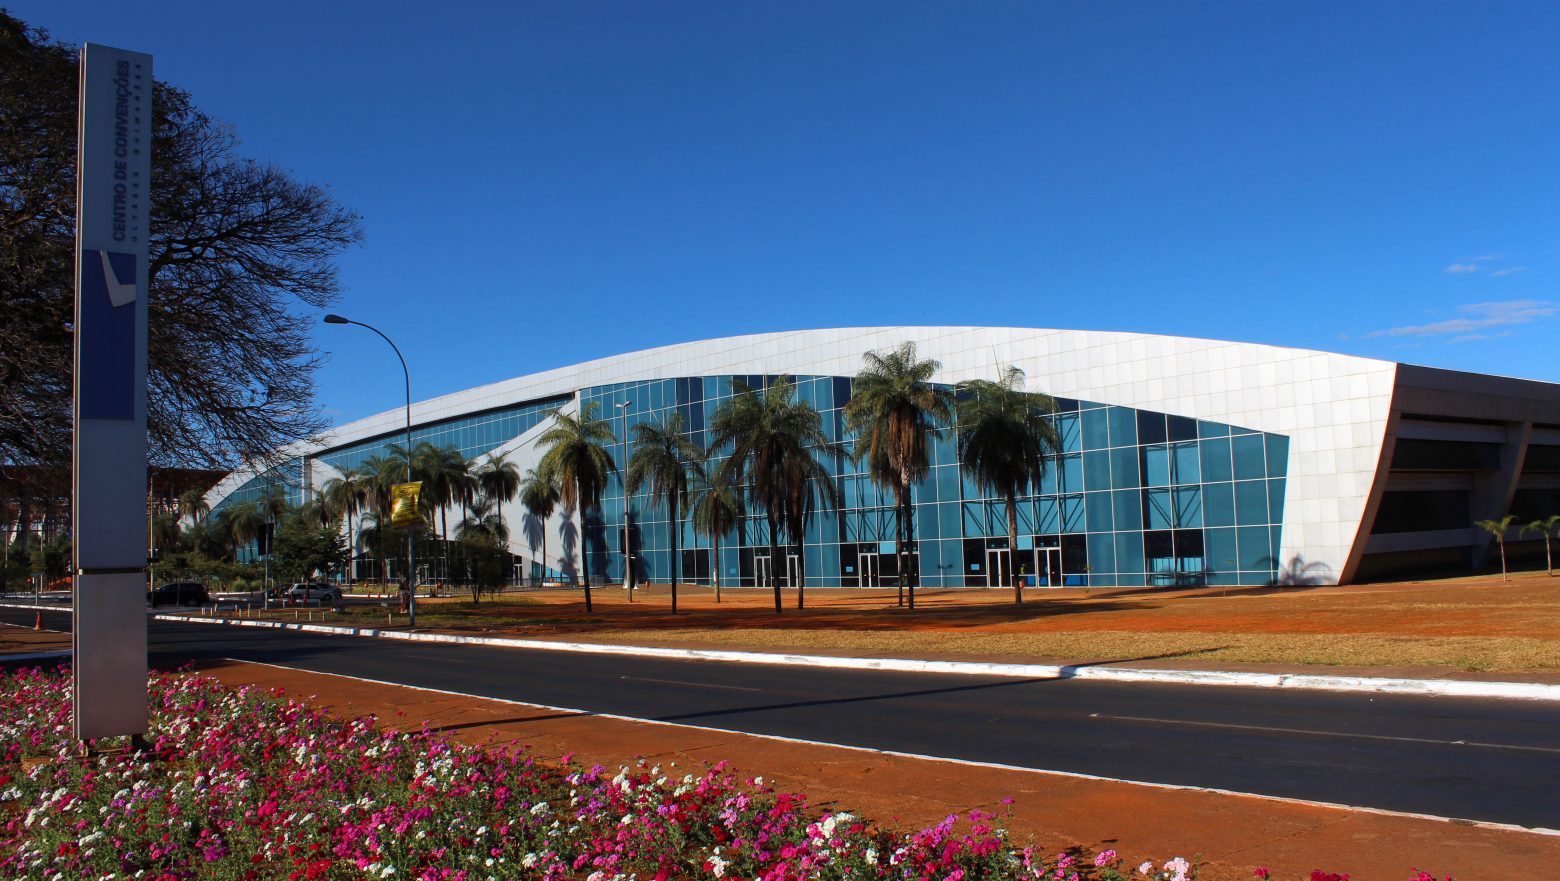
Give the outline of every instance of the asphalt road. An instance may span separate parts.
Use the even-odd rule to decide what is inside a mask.
[[[1554,703],[1343,694],[1298,691],[853,671],[623,657],[338,637],[246,628],[149,621],[152,662],[171,667],[195,659],[234,658],[513,700],[706,727],[1140,781],[1198,786],[1534,827],[1560,828],[1560,706]],[[32,612],[0,608],[0,620],[31,624]],[[45,611],[45,627],[68,629],[68,614]]]

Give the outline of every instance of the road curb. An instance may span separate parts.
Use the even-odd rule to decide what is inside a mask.
[[[1560,701],[1560,684],[1434,679],[1423,679],[1109,667],[1081,665],[1014,664],[920,659],[862,658],[619,645],[412,632],[311,623],[201,617],[162,613],[152,616],[158,620],[290,630],[333,635],[597,654],[824,668],[995,676],[1038,679],[1084,679],[1125,682],[1311,690],[1428,696]]]

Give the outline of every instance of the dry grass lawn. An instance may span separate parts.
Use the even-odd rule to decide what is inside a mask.
[[[784,613],[775,615],[771,591],[726,588],[718,605],[709,587],[684,585],[679,590],[679,615],[670,615],[669,591],[664,584],[640,590],[631,604],[620,586],[594,590],[595,613],[586,615],[578,588],[531,591],[473,605],[468,598],[426,599],[419,602],[419,625],[470,632],[504,632],[534,638],[584,638],[601,642],[669,644],[895,656],[1001,657],[1005,660],[1116,662],[1147,661],[1203,665],[1232,663],[1436,668],[1467,671],[1560,671],[1560,580],[1541,573],[1514,574],[1508,582],[1496,576],[1342,587],[1199,589],[1028,590],[1018,608],[1007,590],[927,590],[918,592],[916,610],[897,607],[895,590],[812,589],[806,592],[806,610],[796,609],[796,591],[783,591]],[[383,611],[364,608],[347,616],[382,620]]]

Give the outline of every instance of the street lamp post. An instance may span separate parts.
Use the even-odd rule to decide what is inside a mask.
[[[401,363],[405,377],[406,406],[405,411],[405,432],[406,482],[411,483],[412,477],[411,400],[409,370],[402,354],[397,346],[384,334],[373,326],[334,314],[327,314],[323,321],[328,324],[349,324],[363,327],[377,334],[389,344]],[[409,528],[407,538],[408,567],[406,577],[408,601],[409,628],[415,628],[416,624],[415,566],[414,551],[415,532]]]
[[[626,483],[628,467],[627,439],[627,414],[632,405],[629,400],[616,404],[623,417],[622,449],[623,453],[623,469],[619,477],[623,487],[624,519],[624,530],[623,534],[625,565],[624,585],[628,601],[632,603],[633,573],[631,538],[631,524],[630,501]]]

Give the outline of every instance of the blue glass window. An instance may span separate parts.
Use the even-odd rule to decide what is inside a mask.
[[[1276,524],[1283,524],[1283,510],[1285,490],[1285,479],[1274,479],[1268,481],[1269,517],[1269,523]]]
[[[1138,451],[1136,447],[1121,447],[1110,450],[1111,462],[1112,484],[1116,489],[1140,487],[1138,469]]]
[[[1074,493],[1082,491],[1085,486],[1083,478],[1083,468],[1082,457],[1077,454],[1062,456],[1061,491],[1065,493]]]
[[[1262,478],[1266,476],[1266,461],[1262,434],[1235,436],[1232,440],[1234,467],[1234,476],[1236,480],[1242,480]]]
[[[1233,526],[1235,522],[1234,493],[1233,487],[1230,483],[1203,484],[1203,503],[1205,524],[1209,526]]]
[[[1171,467],[1170,452],[1167,446],[1161,444],[1142,447],[1142,463],[1143,485],[1152,487],[1159,486],[1166,486],[1171,483],[1170,474]]]
[[[1084,410],[1079,414],[1082,420],[1083,449],[1104,449],[1110,446],[1108,424],[1106,411],[1102,409]]]
[[[1237,551],[1236,530],[1232,528],[1205,529],[1205,540],[1206,564],[1210,570],[1225,572],[1233,572],[1239,569],[1239,557]]]
[[[1268,506],[1266,481],[1255,480],[1235,482],[1236,522],[1242,526],[1268,523]]]
[[[1191,528],[1201,527],[1203,523],[1202,517],[1201,488],[1197,487],[1179,487],[1175,489],[1176,527]]]
[[[1167,489],[1152,489],[1143,491],[1145,502],[1145,510],[1147,517],[1146,528],[1156,530],[1171,529],[1175,524],[1173,501],[1171,491]]]
[[[1063,496],[1062,506],[1063,510],[1063,531],[1069,533],[1078,533],[1085,532],[1085,516],[1083,495]]]
[[[1272,477],[1282,477],[1286,475],[1289,438],[1279,435],[1269,434],[1265,436],[1266,442],[1266,454],[1267,476]]]
[[[1270,546],[1270,530],[1266,527],[1241,527],[1236,530],[1238,537],[1240,570],[1245,571],[1259,571],[1273,569],[1274,559]]]
[[[1143,546],[1142,533],[1137,532],[1115,534],[1115,556],[1116,572],[1121,573],[1144,573]]]
[[[1195,484],[1201,482],[1198,444],[1194,442],[1178,443],[1172,445],[1173,482],[1177,484]]]
[[[1089,492],[1084,494],[1087,513],[1087,528],[1089,532],[1111,532],[1113,527],[1111,496],[1109,492]]]
[[[1109,422],[1111,447],[1133,446],[1137,445],[1137,426],[1136,411],[1130,408],[1118,407],[1111,407],[1107,410]]]
[[[1201,476],[1204,483],[1228,482],[1233,476],[1230,457],[1230,443],[1228,439],[1217,438],[1201,440],[1200,445]]]
[[[1091,573],[1110,573],[1115,571],[1115,542],[1112,534],[1090,534],[1088,538],[1087,550],[1088,556],[1088,563]]]
[[[1111,485],[1110,468],[1110,454],[1105,451],[1091,451],[1083,454],[1085,482],[1084,487],[1089,490],[1109,489]]]
[[[1114,498],[1115,528],[1120,531],[1137,530],[1142,529],[1142,504],[1141,491],[1135,490],[1119,490],[1113,493]]]
[[[1082,448],[1080,435],[1079,418],[1077,414],[1065,414],[1055,417],[1057,430],[1063,451],[1070,452],[1076,452]]]

